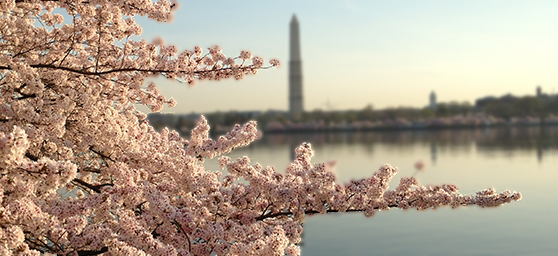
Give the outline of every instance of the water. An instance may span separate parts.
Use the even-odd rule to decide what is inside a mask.
[[[361,213],[349,213],[318,215],[307,218],[304,224],[303,242],[301,246],[303,256],[320,255],[545,255],[558,255],[558,185],[558,127],[518,127],[469,130],[382,132],[301,134],[268,134],[248,147],[237,149],[230,154],[231,158],[248,155],[253,163],[258,162],[264,166],[274,166],[278,170],[284,170],[293,156],[293,149],[303,141],[310,142],[315,152],[314,163],[332,160],[339,161],[336,170],[339,183],[369,176],[386,162],[399,168],[395,183],[402,177],[415,175],[422,185],[441,184],[448,183],[457,185],[463,193],[470,193],[487,188],[494,187],[498,191],[507,189],[523,192],[523,201],[495,208],[485,209],[475,206],[453,209],[446,207],[434,211],[396,210],[378,212],[373,218],[367,218]],[[424,172],[415,172],[414,163],[421,159],[426,165]]]

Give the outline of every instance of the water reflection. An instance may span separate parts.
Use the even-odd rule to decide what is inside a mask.
[[[555,241],[558,224],[558,205],[552,203],[558,198],[558,190],[554,188],[558,179],[556,164],[558,160],[558,127],[522,127],[458,130],[341,133],[267,134],[249,146],[234,150],[230,155],[233,159],[249,155],[252,161],[284,171],[294,156],[294,149],[303,142],[310,142],[316,154],[312,160],[315,164],[335,159],[339,163],[336,170],[339,183],[345,183],[351,180],[369,177],[378,167],[387,162],[399,168],[395,183],[402,177],[416,176],[422,185],[443,184],[448,183],[458,185],[463,193],[470,193],[492,187],[499,191],[507,189],[521,191],[525,198],[520,202],[494,209],[482,209],[478,207],[467,207],[454,210],[447,208],[424,212],[394,210],[377,213],[373,219],[367,219],[361,214],[331,214],[308,217],[304,224],[304,244],[301,248],[303,256],[320,255],[441,255],[465,256],[472,255],[556,255],[558,245]],[[418,173],[415,168],[417,160],[424,160],[426,171]],[[214,160],[209,169],[218,169],[218,163]]]
[[[432,163],[435,164],[437,159],[437,143],[435,142],[431,142],[430,147],[430,151]]]
[[[362,144],[365,150],[371,153],[373,149],[372,144],[384,144],[406,146],[417,144],[425,144],[430,146],[430,158],[435,164],[439,149],[449,147],[453,150],[468,149],[472,142],[478,151],[491,151],[536,150],[538,160],[543,161],[544,151],[551,149],[558,149],[558,127],[554,126],[547,127],[543,126],[531,126],[529,127],[507,127],[476,129],[448,130],[410,131],[383,132],[319,133],[279,134],[265,134],[253,147],[287,145],[290,150],[290,158],[294,160],[294,148],[305,142],[311,142],[314,148],[326,145],[345,144]]]

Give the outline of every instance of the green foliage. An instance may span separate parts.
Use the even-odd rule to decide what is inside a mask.
[[[532,116],[537,117],[544,117],[550,114],[558,114],[558,99],[555,97],[551,97],[547,96],[543,97],[528,96],[522,97],[515,97],[509,96],[487,101],[482,110],[488,114],[507,119],[514,117]]]

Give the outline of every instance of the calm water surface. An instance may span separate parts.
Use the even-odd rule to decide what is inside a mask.
[[[252,162],[276,167],[276,170],[284,170],[293,156],[293,149],[303,141],[310,142],[315,152],[314,163],[332,160],[338,160],[336,171],[340,182],[368,177],[386,162],[398,167],[398,175],[392,183],[392,189],[401,177],[416,175],[421,185],[427,185],[448,183],[458,185],[464,194],[492,187],[499,191],[507,189],[523,192],[523,201],[499,207],[482,209],[476,206],[453,209],[446,207],[433,211],[399,210],[381,211],[371,218],[364,217],[362,213],[348,213],[309,216],[304,224],[302,256],[319,255],[545,255],[558,255],[558,127],[521,127],[470,130],[379,132],[356,133],[284,134],[266,135],[249,147],[237,149],[230,154],[231,158],[247,155],[251,157]],[[415,172],[414,163],[421,159],[426,165],[424,172]]]

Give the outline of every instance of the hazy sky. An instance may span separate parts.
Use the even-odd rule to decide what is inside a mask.
[[[178,106],[162,111],[180,113],[238,110],[288,110],[288,61],[289,23],[294,13],[300,22],[301,52],[303,63],[304,110],[327,109],[327,100],[333,109],[360,109],[371,103],[376,109],[399,106],[421,107],[427,105],[429,92],[436,91],[439,101],[470,101],[488,95],[498,96],[509,93],[516,95],[534,94],[537,85],[541,85],[544,93],[558,92],[558,0],[477,0],[459,1],[437,0],[401,0],[367,1],[351,0],[327,1],[240,1],[206,0],[201,1],[182,1],[172,24],[139,20],[144,29],[142,37],[150,41],[156,36],[162,37],[166,43],[175,45],[180,49],[192,49],[197,45],[204,48],[219,44],[226,55],[235,56],[242,50],[249,50],[255,55],[266,59],[277,58],[283,63],[279,69],[266,70],[239,81],[199,82],[192,89],[185,84],[163,80],[157,82],[164,95],[174,97],[178,102]]]

